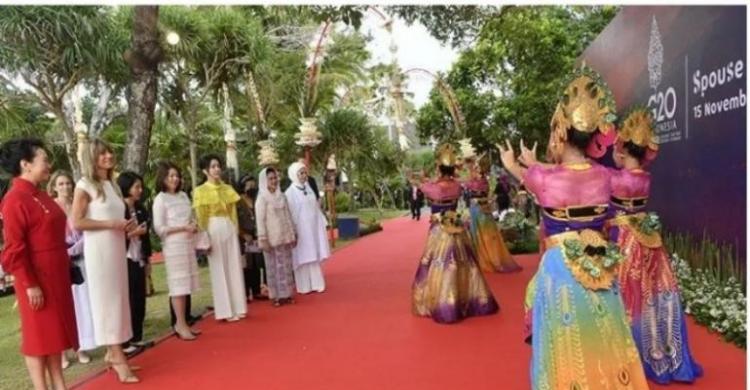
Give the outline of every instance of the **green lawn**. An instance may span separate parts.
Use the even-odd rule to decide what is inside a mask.
[[[360,221],[376,220],[381,221],[402,216],[409,215],[409,210],[391,209],[383,209],[382,212],[375,208],[363,208],[358,210],[353,214],[357,215],[360,219]]]
[[[20,321],[17,313],[13,308],[15,296],[11,295],[0,298],[0,389],[5,390],[28,389],[32,388],[22,357],[19,352],[20,340]],[[165,269],[163,264],[154,264],[153,269],[153,282],[157,293],[147,299],[147,313],[144,327],[145,339],[153,340],[170,332],[169,305],[167,291]],[[86,365],[78,364],[76,359],[71,357],[72,365],[64,372],[69,385],[76,379],[103,368],[102,358],[104,354],[104,349],[100,348],[91,353],[92,362]],[[208,267],[200,268],[201,290],[194,294],[192,298],[193,314],[203,313],[212,300]]]

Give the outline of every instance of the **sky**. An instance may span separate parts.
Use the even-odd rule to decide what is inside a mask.
[[[403,71],[416,67],[425,69],[434,73],[449,70],[452,64],[458,57],[459,53],[448,45],[443,45],[437,40],[433,38],[422,24],[416,22],[409,27],[404,20],[398,18],[394,20],[393,33],[397,47],[397,61]],[[391,42],[390,34],[382,26],[384,20],[372,11],[368,11],[363,19],[362,32],[371,35],[374,39],[367,44],[372,56],[369,65],[391,62],[391,54],[389,50]],[[413,102],[417,108],[421,107],[427,100],[434,81],[427,75],[420,73],[410,73],[406,92],[414,93]]]

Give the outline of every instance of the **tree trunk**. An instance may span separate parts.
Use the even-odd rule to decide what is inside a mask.
[[[78,136],[71,130],[67,128],[63,130],[63,137],[67,156],[70,167],[75,180],[82,178],[82,171],[80,161],[80,153],[84,151],[79,148],[80,141]],[[63,122],[62,126],[67,127]]]
[[[109,123],[110,118],[107,117],[107,111],[110,99],[113,92],[111,86],[104,81],[103,77],[100,76],[98,82],[99,97],[92,113],[89,129],[89,133],[91,137],[98,137],[104,129]]]
[[[81,141],[80,137],[75,130],[75,118],[74,107],[69,100],[68,105],[60,101],[58,106],[52,108],[55,115],[61,123],[65,149],[72,174],[75,180],[82,178],[81,159],[81,154],[83,151],[80,145]]]
[[[382,198],[377,195],[377,191],[372,189],[371,188],[370,193],[377,208],[379,212],[380,211],[382,210]]]
[[[158,6],[136,6],[133,18],[133,26],[131,48],[124,53],[124,57],[130,66],[131,76],[128,93],[128,130],[125,148],[124,165],[125,169],[134,171],[140,174],[144,173],[148,156],[152,127],[154,123],[154,112],[157,98],[158,66],[163,53],[159,43],[158,18]]]
[[[395,198],[389,186],[383,184],[384,192],[387,193],[391,201],[393,209],[397,208],[397,206]]]
[[[189,139],[189,151],[191,167],[190,173],[191,177],[191,188],[194,190],[198,185],[197,179],[198,177],[197,146],[197,141],[193,123],[189,123],[187,130]]]

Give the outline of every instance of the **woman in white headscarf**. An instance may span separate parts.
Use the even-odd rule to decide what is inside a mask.
[[[297,244],[293,251],[294,273],[297,292],[303,294],[313,291],[321,292],[325,291],[325,282],[320,263],[330,256],[330,250],[326,235],[326,221],[313,192],[308,185],[308,171],[304,164],[295,161],[288,169],[288,174],[291,184],[285,193],[297,232]]]
[[[269,296],[275,307],[288,303],[293,303],[293,268],[292,251],[296,243],[296,237],[295,228],[286,198],[279,188],[278,172],[274,169],[269,167],[262,170],[259,176],[259,191],[255,205],[258,239],[260,247],[264,253],[265,267],[269,292]]]

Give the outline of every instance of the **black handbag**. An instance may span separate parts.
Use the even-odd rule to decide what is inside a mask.
[[[80,285],[84,283],[84,278],[83,273],[80,267],[75,262],[82,257],[78,256],[71,259],[70,274],[71,283],[75,285]]]

